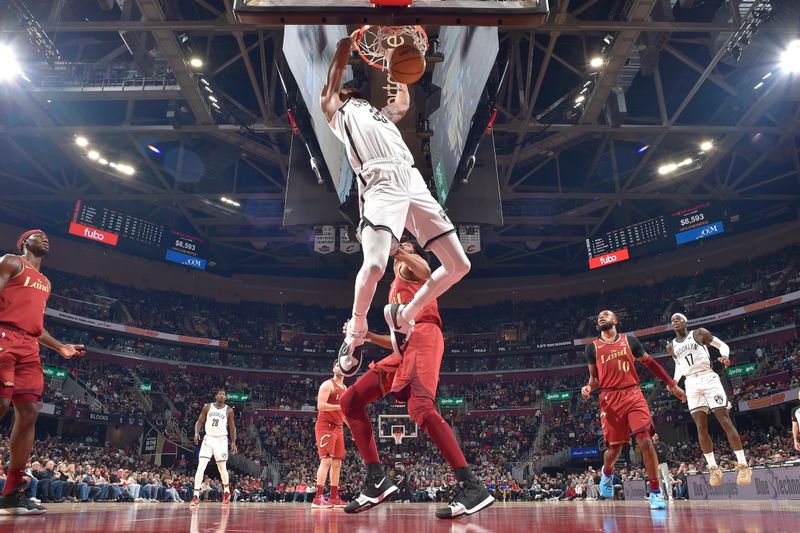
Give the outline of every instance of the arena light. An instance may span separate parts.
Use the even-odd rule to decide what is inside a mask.
[[[98,163],[105,166],[108,165],[109,165],[109,161],[106,159],[101,157],[101,158],[98,159]]]
[[[204,63],[201,58],[195,56],[190,58],[189,63],[192,68],[198,69],[203,67]]]
[[[781,67],[788,72],[800,73],[800,39],[797,39],[790,42],[785,51],[781,55]]]
[[[759,89],[763,86],[764,86],[764,82],[763,81],[759,81],[754,87],[754,90],[758,90]]]
[[[100,156],[100,155],[97,151],[93,150],[91,150],[87,153],[87,157],[92,160],[99,160]]]
[[[204,85],[208,86],[209,84],[209,82],[204,78],[200,78],[200,80]]]
[[[648,150],[651,147],[649,146],[651,145],[647,144],[645,145],[644,145],[637,150],[637,154],[641,154]]]
[[[215,103],[219,101],[218,100],[215,96],[211,95],[209,95],[208,98],[211,102]]]
[[[152,152],[160,155],[162,152],[158,147],[152,144],[147,144],[146,147]]]
[[[75,143],[80,147],[85,147],[89,145],[88,139],[82,136],[79,136],[75,138]]]
[[[579,95],[579,96],[575,98],[575,103],[577,103],[578,104],[583,102],[587,98],[583,95]]]
[[[714,146],[712,141],[703,141],[700,145],[700,150],[703,152],[707,152],[713,149]]]
[[[115,167],[118,171],[128,176],[131,176],[135,174],[135,169],[131,166],[125,163],[117,163]],[[114,166],[114,164],[111,165]]]
[[[658,168],[658,173],[661,175],[665,175],[669,174],[673,172],[678,168],[677,164],[673,163],[669,163],[664,165],[663,165]]]
[[[10,81],[18,77],[24,77],[13,50],[9,44],[2,44],[0,47],[0,81]]]
[[[598,69],[602,67],[604,63],[604,61],[602,57],[596,56],[592,58],[591,59],[589,65],[594,69]]]
[[[226,204],[236,207],[240,207],[241,205],[240,203],[228,198],[224,196],[220,198],[220,201]]]

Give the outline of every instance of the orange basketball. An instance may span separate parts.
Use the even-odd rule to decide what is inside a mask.
[[[414,45],[405,44],[398,47],[393,50],[389,59],[389,70],[391,75],[395,81],[408,85],[412,84],[419,80],[425,71],[426,65],[425,57]]]

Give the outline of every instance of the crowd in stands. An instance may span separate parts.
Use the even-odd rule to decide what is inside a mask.
[[[450,350],[486,351],[507,350],[528,350],[538,344],[563,341],[593,334],[594,317],[602,307],[625,310],[627,317],[625,327],[631,330],[666,323],[671,312],[681,311],[690,316],[697,316],[753,302],[797,289],[800,285],[796,264],[800,255],[800,246],[794,245],[768,255],[737,262],[725,268],[703,270],[691,277],[678,277],[645,287],[634,287],[592,295],[582,295],[554,301],[503,302],[475,309],[443,309],[443,317]],[[169,292],[135,289],[96,279],[85,278],[47,270],[55,291],[50,305],[54,308],[81,315],[165,332],[228,340],[231,346],[245,350],[334,352],[338,347],[341,325],[348,316],[349,310],[289,304],[279,305],[244,302],[235,305]],[[377,306],[369,323],[378,324],[382,322]],[[494,317],[491,324],[486,324],[485,316]],[[647,291],[648,298],[641,298],[641,290]]]

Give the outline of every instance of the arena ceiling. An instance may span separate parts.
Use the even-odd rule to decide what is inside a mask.
[[[494,127],[505,225],[482,229],[482,253],[472,256],[475,274],[489,276],[574,271],[586,268],[585,238],[703,200],[717,201],[730,216],[739,215],[741,229],[765,226],[796,217],[800,185],[800,81],[778,67],[779,56],[789,41],[799,36],[797,4],[773,0],[730,2],[719,0],[551,0],[551,14],[543,27],[501,30],[501,57],[509,59],[509,70],[497,100],[498,117]],[[30,47],[28,33],[7,16],[3,36],[14,45],[31,83],[21,87],[4,86],[0,120],[1,218],[8,222],[30,221],[65,232],[75,199],[93,201],[203,236],[211,245],[211,257],[226,273],[327,273],[338,276],[355,271],[361,256],[313,253],[311,228],[281,228],[291,130],[279,74],[287,69],[280,52],[282,28],[257,28],[237,23],[228,0],[27,0],[8,4],[27,6],[62,56],[50,66]],[[138,170],[128,177],[96,164],[75,148],[75,135],[83,135]],[[679,175],[659,175],[659,165],[696,153],[702,141],[714,142],[699,168]],[[220,99],[223,112],[215,112],[186,59],[188,47],[206,61],[202,71]],[[755,12],[768,6],[774,9],[771,19],[760,22],[755,36],[745,31]],[[588,75],[595,83],[579,109],[572,105]],[[602,50],[605,64],[594,75],[588,61]],[[242,207],[219,202],[223,195]]]

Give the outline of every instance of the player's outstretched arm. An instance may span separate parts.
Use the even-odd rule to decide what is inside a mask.
[[[200,444],[200,431],[202,427],[205,423],[210,404],[206,403],[201,410],[200,414],[197,421],[195,425],[195,431],[194,440],[195,444]]]
[[[427,281],[431,275],[431,268],[424,258],[414,253],[409,253],[402,245],[397,247],[396,251],[393,257],[399,263],[400,273],[405,279],[411,279],[414,281]],[[409,277],[409,272],[413,275]]]
[[[228,429],[230,437],[231,451],[232,454],[237,454],[238,450],[236,442],[237,442],[237,432],[234,419],[234,411],[232,407],[228,406],[227,411]]]
[[[712,346],[719,350],[721,357],[718,359],[726,369],[730,364],[730,348],[724,341],[714,336],[705,328],[698,328],[694,333],[696,340],[703,344]]]
[[[680,366],[675,356],[671,343],[666,344],[666,352],[671,355],[675,364],[675,367],[673,377],[673,379],[677,384],[683,376],[681,370]]]
[[[365,338],[366,341],[374,344],[381,347],[390,350],[394,350],[391,342],[391,337],[388,335],[381,335],[373,333],[374,332],[367,331]],[[344,323],[343,331],[346,336],[349,320]]]
[[[656,377],[667,385],[674,395],[682,402],[686,403],[686,397],[685,393],[678,385],[676,381],[671,378],[661,364],[647,354],[640,342],[636,337],[628,334],[627,339],[632,352],[632,355]]]
[[[381,111],[382,114],[391,121],[396,124],[400,122],[407,112],[410,106],[410,95],[407,85],[398,82],[397,87],[397,93],[394,101],[386,105]]]
[[[41,345],[52,349],[61,355],[64,359],[70,359],[76,356],[80,357],[86,354],[86,349],[84,345],[80,344],[63,344],[51,336],[45,328],[38,339],[38,343]]]
[[[800,425],[797,421],[793,420],[792,422],[792,426],[793,440],[794,446],[797,451],[800,451],[800,440],[798,440],[799,436],[798,434],[800,430]]]
[[[338,42],[336,51],[329,67],[327,82],[322,90],[321,97],[321,107],[326,116],[327,120],[330,121],[337,109],[341,106],[342,102],[339,96],[339,92],[347,65],[349,57],[354,45],[354,33]]]

